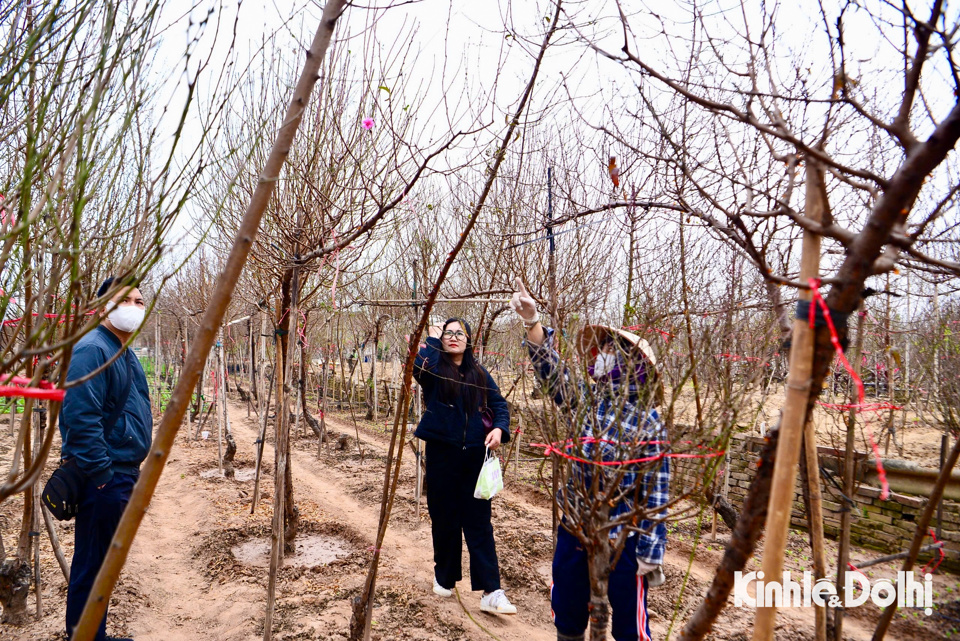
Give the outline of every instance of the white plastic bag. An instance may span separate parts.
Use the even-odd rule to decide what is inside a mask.
[[[503,489],[503,482],[499,458],[495,455],[491,455],[489,448],[487,448],[484,462],[479,475],[474,494],[474,498],[488,500],[492,498]]]

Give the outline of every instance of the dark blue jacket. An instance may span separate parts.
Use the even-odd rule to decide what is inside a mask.
[[[60,414],[59,424],[62,441],[61,458],[75,458],[81,469],[96,487],[109,481],[115,472],[138,475],[140,465],[148,454],[152,437],[152,416],[146,376],[136,356],[128,349],[111,366],[84,383],[67,390]],[[121,341],[105,327],[100,326],[81,338],[74,347],[67,377],[68,382],[81,378],[102,366],[122,347]],[[112,430],[105,437],[103,424],[111,414],[124,388],[124,381],[127,376],[131,377],[129,394],[124,408]]]
[[[425,404],[423,416],[415,432],[415,436],[426,441],[436,441],[465,446],[483,446],[486,438],[479,410],[467,411],[463,404],[463,397],[459,395],[452,399],[441,399],[441,388],[438,367],[442,345],[440,339],[428,337],[424,348],[419,351],[414,364],[414,376],[423,389]],[[494,428],[502,429],[501,442],[506,444],[510,439],[508,405],[490,374],[480,366],[487,378],[487,407],[493,412]]]

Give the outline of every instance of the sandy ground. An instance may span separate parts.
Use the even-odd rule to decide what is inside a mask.
[[[249,641],[262,638],[267,583],[262,554],[269,536],[272,501],[273,445],[267,443],[262,500],[255,514],[250,515],[257,424],[238,403],[230,408],[236,438],[238,478],[230,481],[218,476],[216,431],[209,441],[193,441],[185,431],[180,435],[111,603],[108,633],[144,641],[215,640]],[[373,639],[551,641],[556,638],[550,619],[551,508],[547,494],[519,477],[532,477],[530,470],[506,470],[507,489],[494,502],[494,521],[504,586],[521,613],[511,618],[480,613],[478,593],[471,593],[467,581],[460,583],[461,598],[441,599],[431,592],[432,550],[425,503],[418,518],[413,497],[414,464],[407,448],[400,488],[380,566],[373,630]],[[329,430],[350,435],[344,450],[332,444],[317,457],[316,438],[294,438],[293,461],[296,500],[302,520],[300,548],[280,571],[274,639],[346,639],[352,598],[359,594],[372,553],[387,440],[377,426],[361,422],[359,429],[362,462],[350,417],[328,419]],[[721,525],[717,542],[710,542],[708,532],[696,543],[696,522],[689,520],[671,526],[665,586],[651,591],[650,608],[655,639],[664,639],[673,617],[679,626],[697,606],[712,577],[728,533]],[[960,627],[960,584],[954,576],[938,576],[935,583],[937,611],[931,618],[912,612],[899,615],[888,639],[952,638]],[[42,539],[43,617],[18,628],[0,624],[0,638],[45,641],[60,640],[66,585],[44,535]],[[748,640],[754,611],[727,607],[711,639]],[[777,639],[812,639],[812,610],[792,609],[781,613]],[[844,628],[848,639],[869,639],[878,610],[871,605],[852,611]],[[9,550],[19,521],[20,499],[16,496],[0,506],[0,525]],[[791,533],[787,566],[798,571],[810,567],[808,548],[802,533]],[[69,558],[73,529],[70,523],[57,525]],[[872,578],[894,575],[896,567],[891,564],[872,568]],[[872,551],[854,550],[855,561],[875,557]],[[28,602],[32,613],[36,599],[32,593]],[[828,555],[835,558],[835,546],[831,542]],[[760,569],[755,559],[748,569]]]

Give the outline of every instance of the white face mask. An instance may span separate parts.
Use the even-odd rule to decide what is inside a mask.
[[[107,306],[109,311],[108,318],[113,326],[117,329],[123,332],[133,332],[139,328],[145,317],[145,310],[135,305],[129,305],[117,306],[111,301]]]
[[[602,352],[599,352],[594,365],[594,376],[597,378],[603,376],[613,370],[616,365],[616,355]]]

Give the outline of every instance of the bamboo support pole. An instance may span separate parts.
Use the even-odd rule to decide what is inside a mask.
[[[154,382],[156,390],[156,407],[161,407],[160,355],[160,311],[155,311],[155,318],[154,322],[155,326],[154,347]]]
[[[323,362],[323,370],[321,388],[319,392],[319,410],[320,434],[318,441],[317,457],[319,460],[322,450],[323,444],[326,439],[326,427],[327,395],[328,391],[327,388],[329,377],[329,354]]]
[[[268,382],[264,381],[266,383],[265,396],[261,397],[263,400],[263,406],[260,416],[259,414],[260,427],[256,444],[257,448],[255,468],[254,488],[251,509],[251,514],[255,513],[260,497],[260,478],[262,470],[262,463],[266,434],[266,428],[273,388],[273,380],[276,372],[272,371]]]
[[[909,553],[902,567],[902,571],[906,572],[911,570],[921,549],[922,543],[928,533],[928,529],[936,507],[942,497],[944,488],[951,476],[951,472],[960,457],[960,439],[957,439],[947,458],[946,464],[941,470],[936,483],[927,503],[917,522],[916,529],[910,548]],[[897,609],[897,602],[895,601],[884,609],[871,641],[882,641]]]
[[[805,476],[808,486],[808,508],[807,513],[812,552],[815,581],[826,577],[826,559],[822,507],[822,496],[819,469],[819,462],[814,425],[812,420],[807,420],[804,426],[804,448]],[[826,641],[827,628],[826,609],[822,606],[815,606],[815,641]]]
[[[291,102],[246,211],[241,221],[236,238],[202,320],[191,351],[167,409],[162,418],[151,450],[94,584],[78,625],[72,634],[72,641],[92,641],[104,616],[109,599],[154,492],[180,425],[189,405],[191,392],[199,379],[201,371],[247,259],[263,215],[288,154],[314,86],[319,78],[319,72],[338,19],[345,9],[346,0],[328,0],[324,7],[321,20],[307,56]]]
[[[790,523],[797,474],[812,374],[814,333],[805,318],[795,318],[789,361],[789,371],[768,507],[768,516],[762,566],[765,582],[782,581],[784,557]],[[819,224],[826,204],[822,199],[822,176],[809,158],[806,167],[806,216]],[[800,281],[804,283],[819,276],[820,236],[805,230],[803,234],[800,274]],[[753,641],[772,641],[776,620],[776,607],[766,606],[756,610]],[[812,293],[808,290],[800,290],[800,300],[812,301]]]
[[[275,609],[277,576],[282,559],[285,540],[285,521],[287,480],[290,428],[290,405],[292,366],[297,342],[297,332],[299,292],[300,285],[299,266],[294,266],[291,284],[291,299],[289,311],[289,329],[286,351],[281,350],[279,342],[275,360],[277,371],[281,372],[276,382],[278,400],[276,416],[274,508],[271,533],[271,549],[268,579],[267,602],[264,627],[264,641],[272,641],[272,625]]]
[[[69,582],[69,565],[66,560],[62,549],[52,517],[47,509],[41,502],[42,515],[48,535],[50,539],[56,560],[64,576],[66,582]]]
[[[421,439],[414,437],[415,447],[415,455],[416,471],[415,488],[416,516],[419,522],[421,510],[424,476],[424,451],[423,442]],[[415,390],[415,409],[417,421],[422,420],[422,397],[419,390]]]
[[[856,408],[851,408],[847,421],[847,426],[844,461],[844,497],[853,497],[855,482],[855,466]],[[844,579],[850,552],[851,513],[854,506],[850,505],[845,502],[841,514],[841,523],[837,569],[837,594],[844,595]],[[852,363],[855,372],[859,375],[864,328],[864,316],[859,313]],[[842,633],[844,612],[842,604],[845,599],[841,599],[841,605],[834,609],[833,623],[834,637],[835,641],[843,641]],[[851,379],[848,398],[852,400],[857,396]]]
[[[223,470],[223,450],[224,422],[226,414],[226,406],[224,376],[224,365],[223,358],[224,354],[223,345],[223,329],[221,325],[218,333],[216,361],[216,376],[214,387],[217,417],[218,437],[218,469],[222,474]]]
[[[30,538],[33,556],[33,578],[35,597],[36,615],[37,621],[42,620],[43,613],[42,602],[42,585],[40,561],[40,535],[41,507],[39,481],[33,484],[29,490],[32,495],[32,506]],[[33,452],[39,457],[43,436],[45,413],[42,407],[42,403],[38,403],[34,411],[39,415],[34,432]]]

